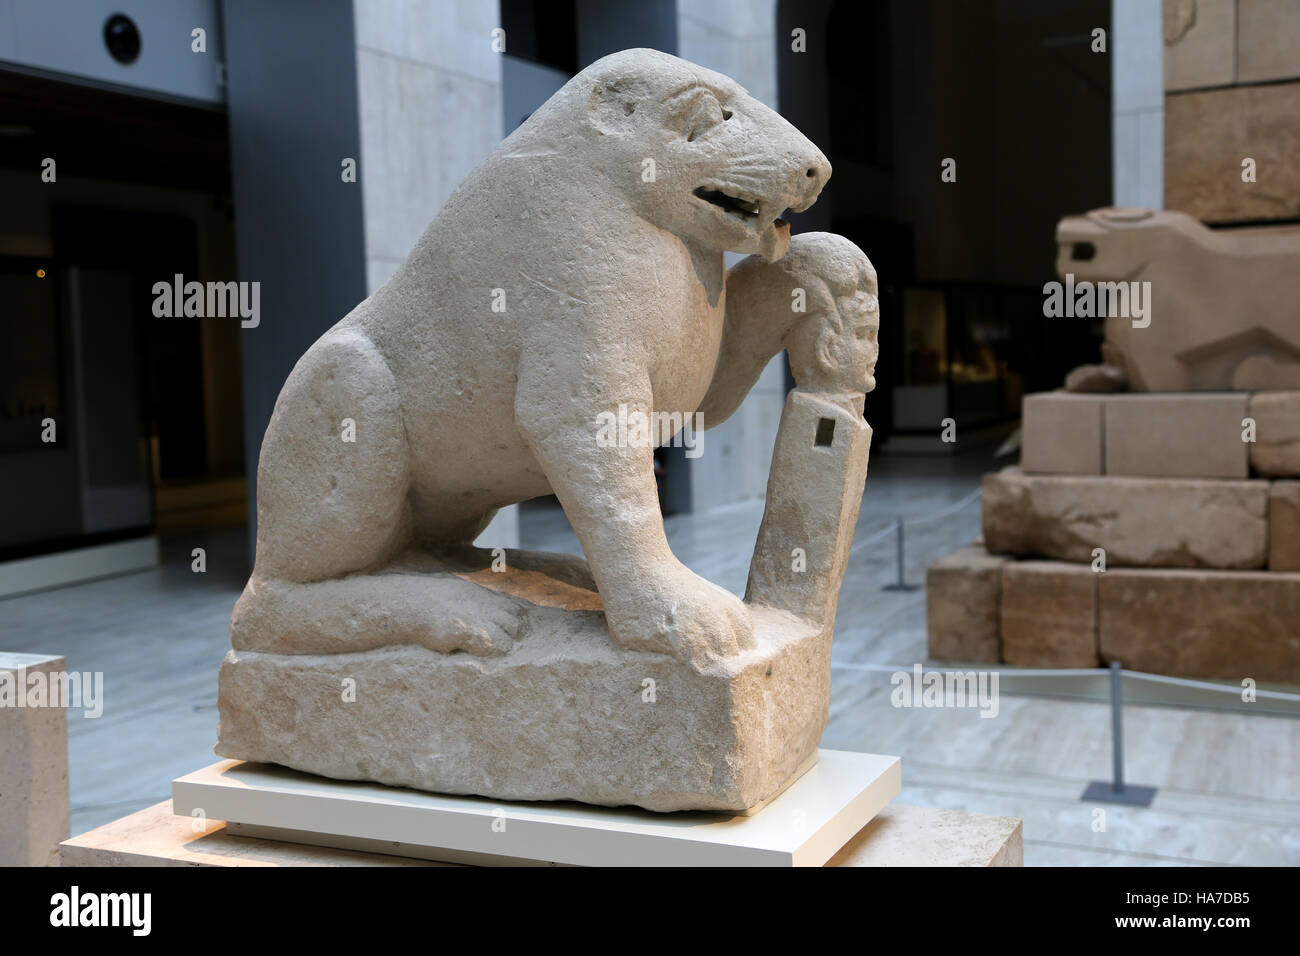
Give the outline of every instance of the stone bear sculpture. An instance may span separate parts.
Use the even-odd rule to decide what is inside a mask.
[[[258,468],[256,566],[231,620],[235,649],[299,654],[354,651],[403,642],[491,657],[508,651],[519,627],[518,617],[458,577],[413,575],[404,563],[467,548],[502,506],[553,492],[558,497],[588,559],[614,643],[696,662],[733,655],[754,644],[750,612],[739,599],[688,570],[672,553],[665,538],[649,447],[601,447],[592,438],[602,411],[704,413],[706,428],[729,416],[800,317],[788,307],[760,308],[728,297],[727,250],[779,261],[791,243],[783,213],[811,206],[832,172],[825,156],[795,128],[726,77],[654,50],[627,50],[585,68],[496,148],[457,189],[391,279],[320,338],[298,362],[281,392],[263,443]]]

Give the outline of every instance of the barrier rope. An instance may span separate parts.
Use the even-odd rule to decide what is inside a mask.
[[[1108,668],[1053,669],[988,667],[983,669],[1003,675],[1017,677],[1103,677],[1109,674]],[[1124,676],[1153,682],[1240,695],[1241,687],[1198,680],[1122,669]],[[900,672],[911,673],[916,665],[866,664],[831,661],[831,667],[866,672],[896,673]],[[1277,691],[1255,690],[1256,698],[1300,703],[1300,695]],[[953,673],[967,673],[973,668],[929,667],[922,665],[924,672]]]
[[[876,541],[897,533],[897,522],[901,520],[905,523],[922,522],[929,522],[945,517],[962,509],[980,497],[982,493],[982,488],[977,488],[958,501],[935,512],[922,515],[910,516],[902,516],[889,526],[864,538],[856,539],[850,549],[850,555],[855,554],[862,548]]]

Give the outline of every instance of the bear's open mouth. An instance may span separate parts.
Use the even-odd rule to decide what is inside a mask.
[[[727,213],[743,220],[755,219],[759,214],[759,202],[745,199],[730,195],[718,189],[711,189],[702,186],[695,189],[693,194],[698,198],[715,206]]]

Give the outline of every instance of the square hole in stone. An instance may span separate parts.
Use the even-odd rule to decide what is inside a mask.
[[[815,440],[815,447],[832,447],[835,427],[835,420],[828,418],[820,418],[818,424]]]

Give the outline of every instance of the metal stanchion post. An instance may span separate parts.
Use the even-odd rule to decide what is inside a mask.
[[[1110,667],[1113,781],[1092,781],[1085,790],[1081,798],[1085,802],[1102,802],[1144,807],[1149,807],[1156,792],[1156,788],[1142,785],[1125,786],[1123,763],[1122,703],[1122,662],[1112,660]]]
[[[890,591],[911,591],[916,590],[917,586],[907,584],[905,580],[904,524],[903,519],[900,515],[896,520],[896,559],[897,569],[896,574],[897,578],[895,584],[885,586],[883,590]]]

